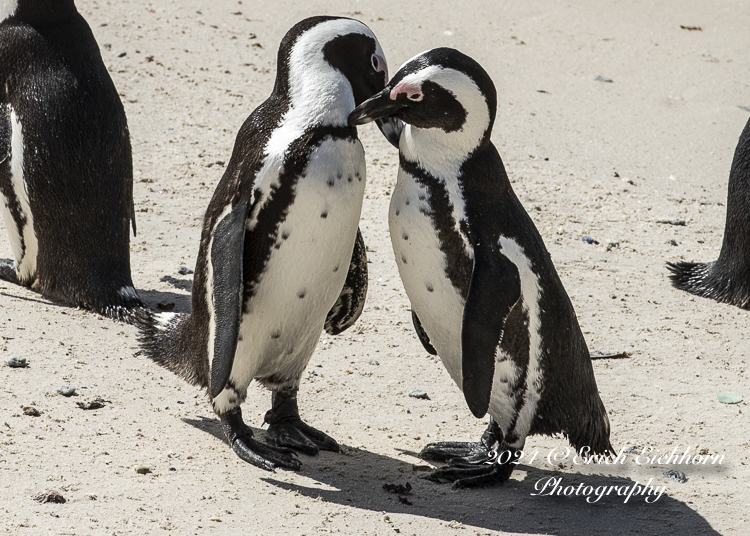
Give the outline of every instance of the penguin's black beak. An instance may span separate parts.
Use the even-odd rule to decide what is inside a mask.
[[[348,122],[350,126],[359,126],[374,121],[385,137],[392,145],[398,148],[400,135],[403,128],[403,124],[401,120],[391,116],[400,110],[405,106],[390,99],[390,88],[386,87],[384,90],[364,102],[355,108],[348,117]]]

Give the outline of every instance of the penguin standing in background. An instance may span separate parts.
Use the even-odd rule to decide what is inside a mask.
[[[455,50],[440,47],[421,54],[404,64],[382,92],[357,107],[348,118],[351,126],[392,116],[406,123],[399,140],[400,164],[397,183],[390,203],[389,228],[397,265],[412,308],[412,317],[419,338],[429,353],[439,355],[449,374],[463,392],[469,408],[478,419],[489,413],[490,423],[479,443],[444,442],[427,445],[421,455],[427,459],[450,460],[450,464],[432,473],[432,479],[453,481],[456,487],[484,485],[507,480],[520,457],[527,435],[563,433],[582,454],[611,453],[609,418],[598,393],[590,357],[574,311],[537,229],[513,192],[500,157],[490,138],[496,112],[496,90],[489,76],[476,61]]]
[[[745,309],[750,309],[750,120],[748,120],[736,147],[730,172],[727,201],[727,213],[723,243],[718,260],[707,263],[681,262],[666,264],[671,273],[670,278],[674,287],[702,297],[709,298]]]
[[[348,125],[347,118],[356,105],[383,88],[388,78],[386,61],[376,37],[364,23],[349,18],[315,17],[298,22],[284,37],[279,48],[276,80],[271,96],[250,115],[238,133],[231,159],[205,214],[192,291],[192,310],[189,316],[143,313],[141,341],[147,356],[193,383],[207,389],[233,451],[243,460],[270,471],[279,466],[296,470],[301,466],[292,449],[315,455],[320,449],[338,451],[337,441],[301,421],[297,404],[299,381],[323,330],[336,335],[351,326],[362,312],[367,286],[367,264],[365,246],[358,228],[365,187],[365,156],[355,128]],[[253,431],[243,423],[240,406],[253,379],[272,390],[272,408],[265,414],[271,446],[253,439]],[[392,120],[379,122],[385,135],[392,138],[397,132]]]
[[[111,317],[129,319],[129,310],[142,305],[132,285],[129,252],[129,227],[135,228],[132,192],[132,159],[128,128],[122,103],[102,60],[97,43],[87,23],[77,11],[73,0],[4,0],[0,6],[0,205],[15,260],[0,259],[0,278],[38,290],[46,297],[73,306],[80,306]]]

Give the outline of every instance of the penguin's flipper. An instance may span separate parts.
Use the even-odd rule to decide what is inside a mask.
[[[327,316],[324,326],[327,333],[331,335],[338,335],[353,325],[362,313],[365,303],[368,285],[368,275],[366,247],[361,233],[358,228],[352,256],[346,280],[339,297]]]
[[[243,198],[214,226],[209,260],[213,273],[212,281],[213,287],[213,316],[211,320],[215,327],[213,341],[208,342],[213,345],[213,358],[211,363],[210,392],[212,399],[221,393],[230,377],[237,343],[241,315],[243,276],[243,255],[245,224],[249,203],[248,198]]]
[[[415,311],[412,309],[412,321],[416,332],[420,341],[427,352],[432,355],[437,355],[437,352],[431,343],[427,334],[424,330],[422,325]]]
[[[491,239],[480,241],[481,245],[474,248],[475,257],[473,271],[463,315],[461,340],[462,344],[462,358],[463,392],[469,408],[477,418],[483,417],[489,408],[495,365],[495,354],[502,338],[506,318],[521,296],[521,281],[517,266],[498,250]]]

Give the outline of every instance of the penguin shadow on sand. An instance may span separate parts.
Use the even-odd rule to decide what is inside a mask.
[[[559,536],[653,534],[657,526],[659,535],[718,535],[709,522],[685,503],[669,496],[670,490],[681,484],[667,482],[660,472],[654,472],[652,486],[666,486],[666,490],[656,502],[646,503],[643,496],[633,496],[625,503],[625,497],[613,493],[589,504],[584,496],[534,496],[536,483],[551,478],[561,478],[560,487],[584,485],[594,487],[643,485],[643,477],[639,480],[620,475],[594,474],[580,474],[554,471],[522,464],[516,468],[513,479],[491,487],[454,490],[447,484],[435,483],[424,478],[426,463],[410,452],[404,451],[401,459],[371,452],[341,444],[341,453],[322,452],[316,457],[300,455],[303,466],[299,474],[316,481],[319,485],[307,486],[283,481],[285,471],[277,469],[276,473],[265,473],[249,467],[262,481],[284,490],[295,492],[310,498],[371,511],[378,515],[407,514],[462,524],[468,529],[474,528],[515,533],[540,534],[554,534]],[[219,419],[197,417],[182,421],[227,443]],[[412,487],[408,494],[389,493],[382,488],[386,484],[407,484]],[[394,520],[393,525],[405,534],[420,533],[417,523],[410,526]],[[262,438],[265,432],[252,426],[256,438]]]
[[[159,280],[169,284],[176,289],[184,292],[173,292],[157,290],[138,290],[139,294],[145,305],[153,310],[185,314],[191,313],[191,296],[193,285],[192,279],[188,278],[178,278],[168,275],[164,275]]]

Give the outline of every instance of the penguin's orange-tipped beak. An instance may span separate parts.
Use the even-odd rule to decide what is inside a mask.
[[[375,121],[382,133],[391,144],[398,148],[400,135],[403,128],[403,124],[401,120],[391,116],[405,107],[391,98],[391,90],[387,86],[384,90],[362,103],[353,110],[347,119],[350,126],[359,126],[370,122]]]

